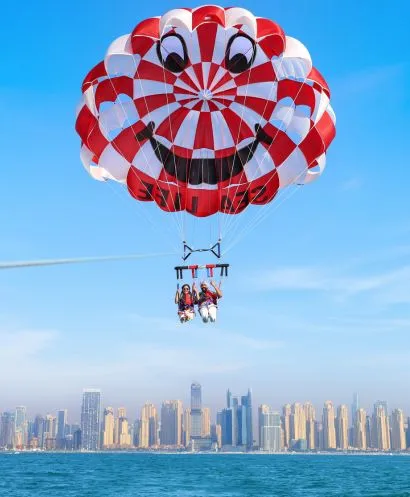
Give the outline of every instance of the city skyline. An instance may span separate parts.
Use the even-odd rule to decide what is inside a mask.
[[[151,403],[145,403],[141,408],[139,416],[127,412],[125,407],[103,406],[100,389],[83,389],[80,423],[73,423],[66,409],[55,410],[55,414],[37,415],[33,419],[28,416],[26,406],[20,405],[10,412],[0,412],[0,449],[55,450],[84,450],[88,451],[122,449],[154,450],[171,448],[193,451],[214,450],[247,452],[256,450],[268,452],[301,451],[401,451],[410,450],[410,417],[406,418],[404,411],[394,406],[390,409],[386,400],[375,400],[370,411],[361,407],[360,398],[357,392],[352,395],[351,404],[336,405],[330,400],[325,401],[320,412],[310,401],[287,403],[279,409],[264,403],[254,408],[252,392],[249,388],[246,395],[234,394],[228,387],[225,397],[225,403],[214,414],[203,402],[201,384],[195,382],[190,385],[190,406],[185,408],[181,400],[163,400],[159,408]]]

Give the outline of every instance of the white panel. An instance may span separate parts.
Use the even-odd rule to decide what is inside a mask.
[[[280,188],[293,184],[301,184],[305,177],[307,169],[307,163],[305,157],[298,147],[290,155],[277,169],[278,174],[279,178]]]
[[[272,158],[263,145],[259,144],[251,160],[250,159],[244,167],[244,169],[248,181],[252,181],[257,179],[261,177],[275,169],[275,165]]]
[[[286,132],[289,137],[296,144],[301,143],[308,133],[311,127],[310,110],[309,106],[302,105],[298,105],[295,109],[292,120],[287,128]]]
[[[217,30],[215,42],[214,49],[212,57],[212,62],[219,65],[222,64],[225,57],[226,48],[228,40],[226,30],[222,26],[218,25]]]
[[[153,178],[157,180],[163,168],[163,164],[159,161],[155,154],[151,144],[148,140],[136,154],[131,164],[141,171]]]
[[[98,117],[98,111],[96,107],[95,100],[95,92],[96,86],[92,85],[90,85],[87,90],[83,93],[84,100],[91,113],[96,117]]]
[[[312,120],[314,123],[318,122],[326,110],[329,104],[329,99],[327,95],[323,92],[320,92],[316,90],[314,90],[315,98],[315,106],[314,110],[312,114]]]
[[[192,13],[187,10],[183,9],[174,9],[169,11],[161,17],[160,22],[160,32],[162,36],[167,27],[180,27],[185,28],[192,31]]]
[[[163,106],[153,111],[148,113],[142,120],[147,125],[151,121],[155,122],[156,129],[160,126],[162,122],[170,116],[172,112],[181,107],[180,103],[174,102]]]
[[[260,83],[251,83],[247,85],[241,86],[237,88],[237,96],[247,96],[260,98],[271,101],[276,101],[277,97],[277,82],[262,82]]]
[[[179,129],[177,134],[174,139],[174,145],[182,147],[189,149],[193,149],[194,145],[197,128],[197,124],[199,117],[199,112],[195,111],[190,111],[182,123]]]
[[[110,46],[107,51],[104,61],[105,69],[109,75],[113,75],[124,74],[132,77],[134,75],[139,63],[141,59],[140,55],[133,54],[131,44],[131,35],[129,34],[117,38]]]
[[[245,25],[248,29],[248,34],[254,39],[256,39],[257,28],[257,24],[255,16],[249,11],[245,9],[241,8],[234,7],[229,9],[225,12],[225,22],[227,27],[238,25]]]
[[[125,180],[127,176],[130,167],[130,163],[118,152],[115,149],[112,145],[108,144],[101,155],[99,161],[99,165],[105,169],[117,180]]]
[[[220,112],[212,112],[211,116],[213,131],[213,137],[215,149],[220,150],[236,146],[235,144],[228,126],[223,116]]]

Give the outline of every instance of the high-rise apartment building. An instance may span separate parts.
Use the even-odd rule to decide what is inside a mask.
[[[347,450],[349,446],[348,431],[349,427],[348,414],[348,409],[347,405],[340,405],[337,410],[336,427],[336,445],[338,449]]]
[[[191,439],[201,438],[202,426],[202,400],[201,385],[198,383],[192,383],[191,386]]]
[[[171,400],[163,402],[161,409],[161,424],[160,443],[164,446],[182,446],[182,437],[183,435],[182,430],[183,410],[182,401],[178,400]]]
[[[261,450],[271,452],[278,452],[282,450],[282,439],[281,418],[279,412],[273,411],[266,405],[261,405],[258,410],[259,430],[259,445]]]
[[[187,407],[184,411],[183,418],[183,444],[186,448],[189,445],[191,437],[191,410]]]
[[[316,449],[315,438],[315,408],[311,402],[306,402],[304,405],[305,416],[306,422],[306,433],[307,449],[312,450]]]
[[[387,409],[387,403],[384,401],[377,401],[374,406],[374,409],[372,423],[372,447],[381,450],[390,450],[390,429],[388,416]]]
[[[83,392],[81,415],[81,436],[82,448],[83,450],[92,451],[98,450],[100,445],[100,426],[101,404],[101,391],[98,389],[85,389]]]
[[[406,442],[404,422],[404,412],[400,409],[396,409],[392,412],[391,419],[391,446],[392,450],[398,451],[402,451],[406,449]]]
[[[114,436],[115,426],[114,409],[111,407],[107,407],[104,409],[103,428],[103,448],[114,448]]]
[[[290,424],[291,408],[291,404],[287,404],[283,406],[282,411],[282,421],[284,433],[284,445],[286,448],[290,448]]]
[[[56,447],[59,449],[65,449],[66,428],[68,423],[68,413],[67,409],[57,411],[57,417],[56,440]]]
[[[27,414],[25,406],[17,406],[15,412],[15,418],[14,439],[15,437],[14,443],[15,448],[22,448],[26,446],[28,442],[28,433]]]
[[[335,419],[335,415],[333,403],[330,401],[326,401],[324,405],[323,412],[322,422],[323,426],[323,449],[328,450],[336,449],[336,442]]]
[[[306,420],[305,411],[303,405],[299,403],[295,403],[291,405],[290,424],[290,447],[295,448],[303,446],[306,442]]]
[[[202,408],[202,422],[201,435],[203,438],[207,438],[211,436],[211,419],[210,408],[205,407],[207,408]]]
[[[142,448],[154,447],[158,445],[158,420],[156,407],[153,404],[147,403],[143,407],[141,413],[140,429],[139,442],[139,447]]]
[[[118,440],[117,445],[118,443],[119,448],[127,448],[131,446],[131,436],[130,429],[128,421],[126,414],[126,408],[122,407],[118,409]]]
[[[362,450],[366,450],[368,441],[367,434],[366,422],[367,418],[366,412],[363,408],[359,408],[356,413],[355,419],[354,434],[354,445],[356,449]]]
[[[10,449],[14,447],[15,435],[15,412],[2,412],[0,419],[0,447],[4,448],[8,448]]]

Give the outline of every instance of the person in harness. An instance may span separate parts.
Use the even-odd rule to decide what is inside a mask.
[[[222,297],[222,293],[220,289],[213,280],[210,285],[213,287],[214,291],[210,291],[207,281],[202,281],[200,285],[201,290],[197,296],[199,312],[204,323],[216,321],[217,307],[217,303],[218,299]],[[195,287],[193,287],[194,293],[197,293]]]
[[[192,294],[189,284],[183,284],[181,289],[181,293],[177,290],[175,297],[175,302],[178,306],[178,314],[181,324],[191,320],[195,317],[194,305],[197,304],[197,295],[195,290]]]

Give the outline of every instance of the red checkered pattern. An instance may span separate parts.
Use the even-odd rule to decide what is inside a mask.
[[[81,159],[93,178],[115,180],[126,183],[132,196],[141,201],[156,201],[164,211],[186,210],[197,216],[207,216],[216,212],[239,213],[250,203],[261,204],[272,201],[279,189],[295,183],[308,183],[319,175],[324,168],[326,151],[335,135],[335,117],[329,103],[330,91],[323,77],[312,65],[308,52],[300,42],[286,36],[277,24],[267,19],[257,18],[244,9],[205,6],[194,9],[176,9],[159,18],[148,19],[140,23],[131,34],[115,41],[109,49],[105,59],[89,72],[82,85],[83,98],[77,115],[76,129],[82,140]],[[168,156],[190,168],[190,160],[203,159],[212,168],[213,160],[228,159],[247,147],[252,148],[247,160],[241,159],[242,167],[217,181],[207,181],[206,174],[200,182],[192,183],[189,175],[180,177],[165,166]],[[187,58],[184,69],[173,73],[159,56],[159,45],[163,37],[173,36],[176,44],[183,40]],[[242,71],[232,71],[226,65],[228,47],[234,36],[247,47],[245,52],[235,51],[252,62]]]

